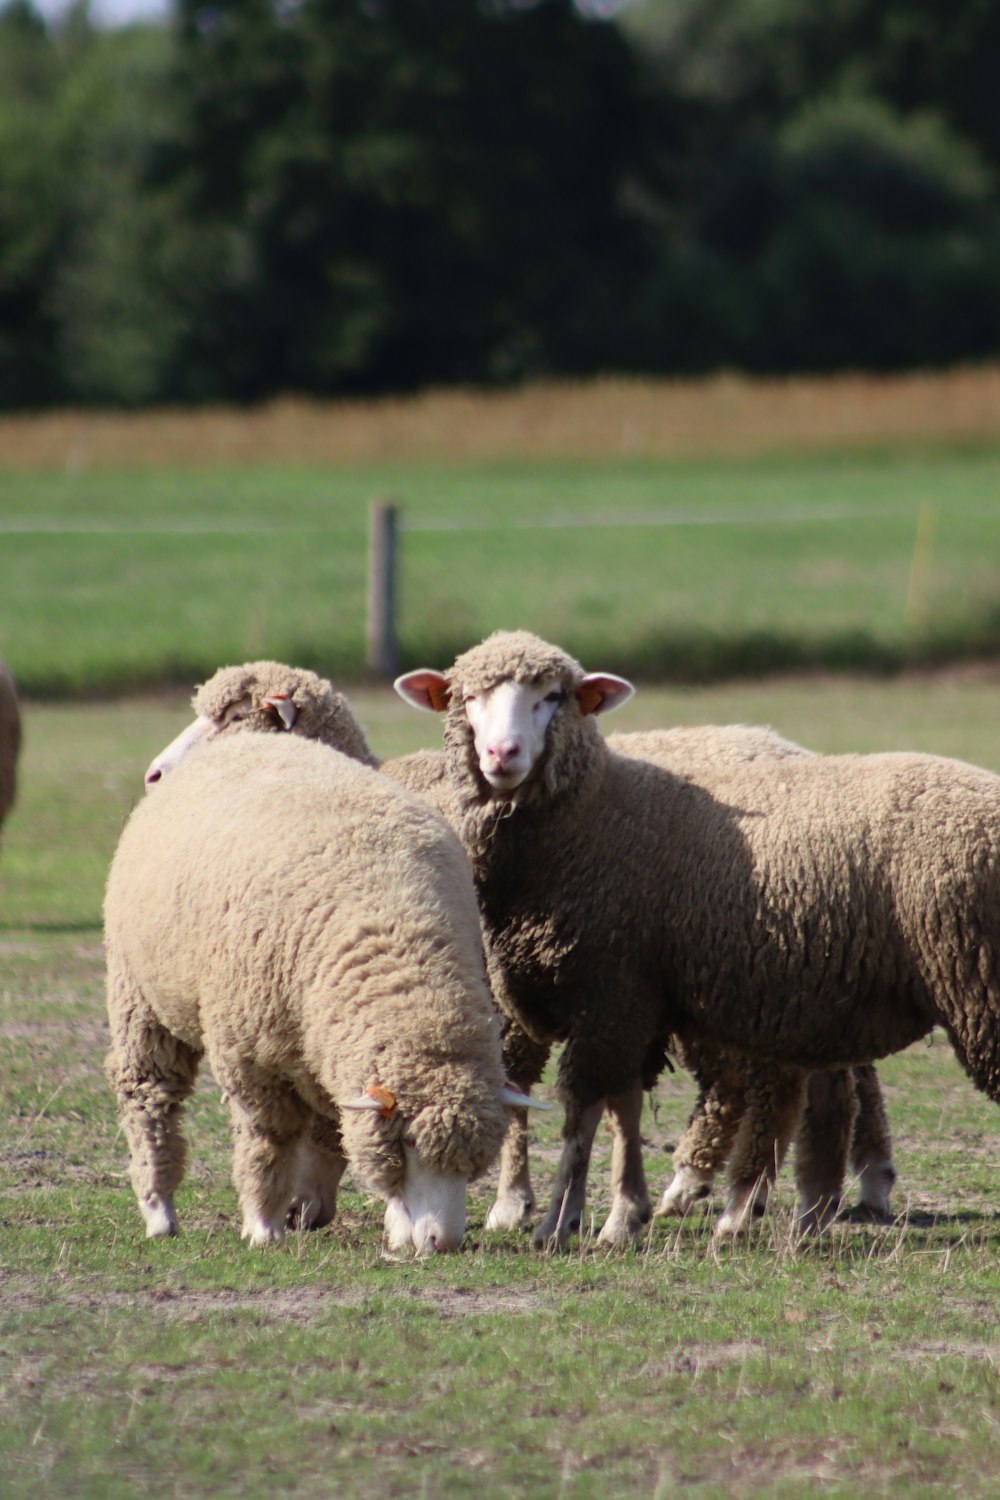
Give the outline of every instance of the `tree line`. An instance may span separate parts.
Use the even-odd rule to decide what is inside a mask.
[[[373,394],[435,384],[487,384],[612,372],[685,376],[729,367],[755,373],[901,369],[994,358],[1000,353],[1000,89],[1000,7],[977,0],[637,0],[623,7],[540,0],[178,0],[168,22],[101,30],[80,2],[50,25],[24,0],[0,6],[0,407],[258,400],[279,392]]]

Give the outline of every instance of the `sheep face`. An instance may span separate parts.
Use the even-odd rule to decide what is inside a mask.
[[[489,1097],[469,1095],[456,1110],[437,1101],[408,1118],[401,1116],[393,1093],[377,1083],[358,1096],[340,1104],[347,1154],[361,1180],[386,1198],[385,1231],[388,1248],[396,1253],[411,1250],[422,1256],[459,1250],[465,1229],[468,1178],[479,1175],[496,1157],[507,1122],[506,1109],[548,1108],[508,1084],[499,1088],[494,1108]]]
[[[549,725],[557,709],[567,698],[567,690],[557,677],[547,677],[533,683],[501,682],[484,693],[465,697],[465,711],[472,729],[473,742],[481,774],[494,789],[503,792],[512,791],[524,781],[537,764],[543,752]]]
[[[560,707],[574,698],[582,716],[615,710],[629,700],[635,689],[625,680],[612,674],[590,673],[567,681],[567,674],[540,674],[526,679],[519,676],[504,677],[482,690],[464,693],[462,698],[480,774],[489,787],[502,794],[510,794],[529,778],[544,755],[550,725]],[[414,707],[444,712],[450,705],[454,685],[442,674],[423,669],[398,678],[395,689]]]
[[[446,1174],[428,1167],[421,1159],[414,1147],[404,1143],[405,1174],[401,1192],[389,1199],[385,1215],[385,1233],[389,1249],[396,1252],[412,1249],[420,1256],[425,1257],[435,1253],[457,1251],[465,1233],[467,1178],[456,1174]]]

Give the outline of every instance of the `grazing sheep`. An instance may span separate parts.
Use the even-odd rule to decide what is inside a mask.
[[[699,1100],[674,1155],[675,1174],[656,1212],[682,1214],[709,1192],[717,1168],[728,1155],[731,1189],[726,1210],[716,1229],[723,1234],[741,1231],[751,1214],[762,1212],[791,1130],[795,1127],[797,1183],[802,1227],[821,1227],[839,1208],[848,1158],[859,1182],[861,1208],[886,1217],[896,1173],[891,1161],[891,1137],[876,1071],[871,1067],[849,1070],[843,1078],[812,1076],[807,1085],[801,1072],[689,1048],[679,1059],[699,1080]],[[763,726],[738,725],[684,727],[609,735],[606,743],[616,752],[648,761],[711,789],[713,775],[760,758],[775,761],[812,753]]]
[[[14,679],[8,668],[0,660],[0,829],[15,799],[17,783],[17,765],[21,741],[21,723]]]
[[[819,1225],[839,1204],[853,1118],[858,1111],[856,1166],[862,1181],[862,1202],[873,1211],[887,1213],[893,1172],[888,1129],[876,1078],[859,1102],[849,1088],[831,1085],[823,1094],[822,1128],[818,1128],[817,1106],[804,1111],[805,1073],[724,1057],[718,1049],[690,1046],[683,1053],[674,1039],[672,1049],[699,1081],[699,1100],[675,1153],[675,1175],[660,1202],[659,1213],[683,1213],[708,1193],[716,1172],[729,1157],[730,1194],[716,1232],[736,1234],[747,1227],[751,1213],[763,1212],[769,1186],[800,1115],[797,1154],[802,1223]],[[197,720],[156,757],[146,775],[147,790],[197,746],[223,733],[292,731],[337,747],[343,745],[368,765],[375,761],[345,699],[328,682],[307,671],[268,660],[221,668],[194,695]],[[809,753],[765,728],[707,726],[611,736],[609,743],[621,752],[662,763],[681,774],[698,776],[730,762]],[[528,1166],[526,1114],[514,1110],[503,1148],[497,1195],[486,1222],[491,1229],[510,1229],[526,1221],[535,1207]],[[432,801],[456,827],[459,822],[444,751],[425,750],[382,763],[382,771]],[[504,1030],[504,1052],[511,1078],[526,1086],[540,1077],[550,1048],[537,1046],[508,1018]],[[301,1191],[306,1199],[323,1200],[322,1178],[315,1175]]]
[[[563,1153],[549,1210],[535,1238],[560,1243],[580,1224],[593,1133],[606,1106],[614,1129],[612,1210],[601,1237],[614,1242],[635,1233],[651,1212],[638,1131],[642,1091],[660,1072],[671,1037],[809,1071],[864,1064],[907,1046],[939,1023],[977,1086],[1000,1101],[1000,777],[958,762],[922,755],[792,756],[774,763],[761,758],[720,771],[711,789],[608,748],[594,717],[628,697],[630,686],[611,674],[586,673],[568,654],[524,632],[500,632],[458,658],[448,673],[411,672],[403,682],[412,700],[446,711],[445,747],[465,845],[476,875],[494,997],[538,1045],[564,1040],[557,1086],[566,1110]]]
[[[235,1135],[234,1172],[246,1236],[255,1246],[279,1240],[293,1204],[308,1222],[327,1221],[334,1211],[337,1183],[347,1161],[360,1181],[387,1199],[386,1228],[391,1247],[414,1246],[420,1253],[456,1248],[464,1232],[466,1183],[494,1160],[507,1124],[506,1103],[525,1100],[504,1090],[498,1023],[486,983],[477,908],[468,865],[455,835],[433,808],[364,765],[298,735],[216,736],[137,806],[124,829],[109,875],[104,909],[112,1048],[107,1064],[131,1152],[132,1181],[150,1236],[177,1232],[173,1198],[185,1166],[179,1116],[203,1054],[229,1098]],[[301,1204],[303,1179],[324,1184],[320,1203]]]

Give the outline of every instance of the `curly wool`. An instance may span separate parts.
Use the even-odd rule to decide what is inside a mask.
[[[277,716],[262,709],[265,699],[271,696],[287,697],[297,709],[296,732],[303,737],[317,740],[366,765],[375,766],[377,762],[347,700],[325,679],[310,671],[269,660],[261,660],[221,668],[196,691],[191,703],[198,715],[220,723],[234,706],[246,702],[249,712],[221,728],[220,734],[248,728],[265,733],[286,733]]]
[[[0,827],[14,802],[17,788],[17,765],[21,742],[21,722],[14,679],[8,668],[0,661]]]
[[[179,1080],[180,1098],[189,1090],[203,1049],[221,1086],[252,1110],[260,1100],[294,1135],[310,1113],[335,1121],[340,1104],[377,1082],[394,1095],[397,1110],[385,1121],[374,1111],[341,1114],[345,1153],[359,1181],[388,1197],[401,1186],[403,1133],[433,1169],[470,1176],[483,1171],[497,1154],[506,1124],[498,1023],[485,980],[474,892],[459,841],[432,808],[369,769],[299,735],[234,735],[218,738],[175,769],[157,792],[136,807],[123,833],[109,876],[105,906],[109,1011],[114,1045],[108,1066],[124,1111],[149,1071],[154,1044],[171,1054],[160,1070]]]
[[[499,1004],[533,1036],[567,1040],[560,1072],[582,1101],[623,1091],[671,1032],[812,1069],[865,1063],[906,1046],[938,1022],[946,1027],[970,1076],[995,1099],[1000,1093],[1000,777],[958,762],[912,754],[827,757],[797,756],[722,768],[707,787],[611,751],[572,697],[555,710],[543,763],[530,780],[557,786],[558,796],[527,795],[502,819],[476,764],[462,695],[505,679],[504,637],[496,636],[459,658],[452,670],[446,752],[478,881],[494,992]],[[531,647],[519,633],[510,647],[516,673],[556,668],[574,682],[577,663],[541,643]],[[628,996],[629,1029],[621,1025],[622,995]]]

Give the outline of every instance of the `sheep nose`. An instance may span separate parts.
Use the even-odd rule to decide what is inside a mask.
[[[145,777],[145,785],[149,786],[155,784],[161,779],[162,773],[159,769],[148,771]]]
[[[506,768],[509,764],[518,759],[521,753],[521,746],[519,742],[515,741],[487,747],[487,753],[500,769]]]

